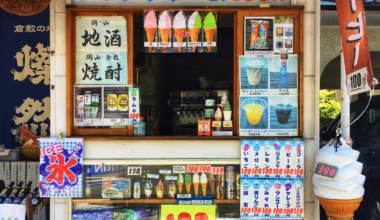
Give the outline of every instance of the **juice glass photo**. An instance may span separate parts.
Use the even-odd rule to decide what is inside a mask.
[[[278,28],[276,29],[277,33],[277,36],[282,36],[283,34],[283,28],[281,27],[282,28]]]
[[[241,107],[244,109],[249,122],[252,125],[258,125],[262,117],[264,110],[268,109],[267,108],[267,103],[265,100],[257,98],[252,98],[244,100],[241,104]]]
[[[287,124],[292,110],[292,106],[289,104],[279,104],[275,106],[274,106],[278,122],[281,124]]]
[[[260,61],[256,61],[248,60],[246,63],[246,69],[247,73],[248,81],[249,84],[255,86],[259,84],[261,79],[263,69],[265,65],[264,62]]]

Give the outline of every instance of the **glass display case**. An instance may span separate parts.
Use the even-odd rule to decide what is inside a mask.
[[[238,162],[229,164],[211,162],[213,166],[206,162],[203,164],[187,164],[186,163],[180,164],[155,164],[147,165],[139,164],[129,165],[125,164],[109,165],[99,164],[93,165],[89,164],[84,166],[85,174],[83,182],[84,194],[84,198],[72,199],[72,219],[80,219],[81,217],[98,216],[96,219],[160,219],[169,210],[183,210],[190,213],[192,209],[196,210],[201,206],[209,210],[217,218],[239,218],[240,214],[240,166]],[[207,212],[201,208],[199,212]],[[180,219],[178,215],[174,219]],[[172,214],[177,211],[171,211]]]

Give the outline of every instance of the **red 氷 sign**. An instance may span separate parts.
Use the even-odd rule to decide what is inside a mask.
[[[367,32],[366,25],[364,8],[362,0],[335,0],[336,4],[339,22],[344,60],[347,81],[346,81],[348,93],[350,95],[356,94],[370,90],[372,86],[372,81],[373,75],[370,54]]]

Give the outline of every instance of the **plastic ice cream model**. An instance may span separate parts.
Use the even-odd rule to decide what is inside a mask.
[[[214,18],[213,12],[209,12],[206,16],[204,20],[204,24],[203,26],[206,36],[207,43],[208,42],[213,42],[215,31],[217,27],[216,24],[215,16]],[[211,52],[211,46],[208,46],[208,52]]]
[[[225,103],[229,101],[228,98],[227,94],[225,93],[224,92],[221,99],[223,104],[224,103]],[[223,107],[223,106],[222,105],[222,107]]]
[[[153,187],[150,179],[148,179],[145,184],[145,188],[144,190],[146,199],[147,198],[151,198],[152,192]]]
[[[200,177],[201,188],[202,187],[203,196],[206,196],[207,191],[207,187],[208,179],[206,174],[202,172],[201,176]]]
[[[292,147],[288,144],[287,146],[286,144],[285,151],[289,153],[292,151]]]
[[[156,187],[156,191],[157,199],[161,199],[163,198],[164,188],[163,182],[162,182],[160,178],[159,182]]]
[[[214,196],[215,190],[215,185],[216,181],[213,174],[209,174],[208,177],[208,182],[210,186],[212,196]]]
[[[182,194],[183,185],[184,183],[184,179],[182,174],[178,174],[177,181],[178,188],[179,194]]]
[[[146,32],[147,40],[148,42],[152,42],[154,41],[154,37],[157,29],[157,21],[156,16],[154,11],[150,11],[146,16],[144,20],[144,28]],[[149,52],[152,52],[152,47],[149,47]]]
[[[185,16],[183,11],[179,11],[175,16],[174,18],[173,25],[174,33],[174,37],[175,37],[177,42],[183,42],[183,37],[185,34],[186,25],[186,21]],[[181,52],[182,47],[178,47],[178,51]]]
[[[353,216],[354,211],[358,208],[364,194],[364,190],[363,185],[365,181],[365,176],[361,174],[363,166],[363,163],[357,162],[360,152],[352,149],[343,138],[340,138],[341,146],[339,147],[338,139],[330,141],[329,143],[320,149],[316,157],[316,163],[321,163],[338,167],[338,169],[334,178],[329,178],[315,173],[313,177],[314,190],[315,194],[326,211],[327,215],[335,217],[344,217]],[[338,213],[339,210],[346,210],[344,211]]]
[[[169,36],[170,38],[169,34],[172,27],[172,22],[170,17],[167,11],[165,11],[161,13],[159,17],[158,27],[161,35],[161,42],[165,43],[168,42]],[[167,51],[167,47],[163,47],[165,53]]]
[[[199,33],[202,26],[201,19],[201,18],[199,15],[198,11],[196,11],[192,13],[192,14],[189,18],[188,23],[188,27],[190,32],[191,42],[198,42]],[[192,47],[194,53],[197,47]]]
[[[216,121],[221,121],[222,119],[222,112],[220,108],[218,107],[215,113],[215,117],[214,115]]]
[[[223,110],[224,120],[226,121],[230,121],[231,119],[232,114],[232,110],[230,105],[228,101],[227,101],[224,106],[224,112]]]
[[[194,186],[195,196],[198,196],[199,188],[200,181],[200,177],[198,173],[194,173],[193,178],[193,182]]]
[[[174,182],[172,181],[171,180],[169,187],[169,198],[174,199],[176,198],[176,186]]]
[[[191,174],[187,174],[189,173],[185,174],[185,182],[187,194],[190,194],[191,192],[191,187],[192,181]]]

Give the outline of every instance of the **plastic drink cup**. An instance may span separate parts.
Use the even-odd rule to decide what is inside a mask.
[[[261,79],[262,72],[265,65],[264,62],[260,61],[247,61],[246,64],[246,69],[247,73],[248,81],[249,84],[255,86],[259,84]]]
[[[96,118],[98,111],[99,107],[91,107],[91,110],[90,114],[91,112],[91,117],[94,118]]]
[[[84,114],[86,118],[89,118],[91,114],[91,107],[89,106],[85,106],[84,109]]]
[[[267,107],[267,102],[264,100],[256,98],[250,98],[252,99],[248,99],[244,100],[241,104],[241,107],[244,109],[249,122],[251,125],[255,125],[259,124],[260,121],[263,113],[264,111]]]

